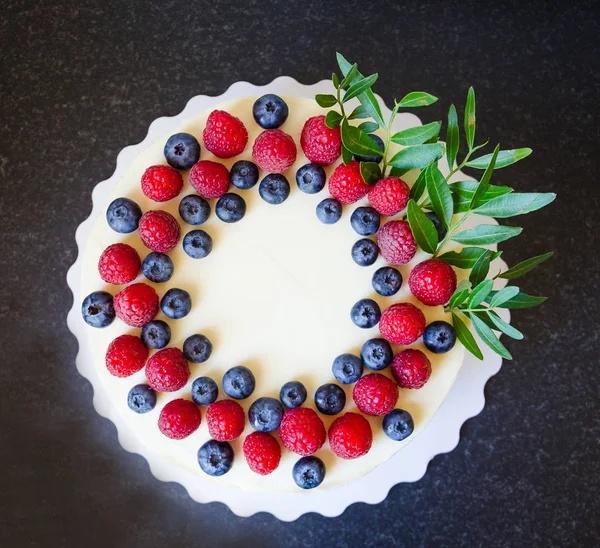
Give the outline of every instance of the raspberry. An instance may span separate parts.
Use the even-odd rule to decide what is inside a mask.
[[[305,123],[301,135],[301,146],[305,155],[311,162],[322,165],[328,165],[334,162],[340,157],[342,148],[341,133],[339,127],[332,129],[328,128],[325,123],[325,115],[309,118]]]
[[[366,195],[370,187],[364,181],[360,172],[360,167],[359,163],[355,161],[351,161],[348,165],[340,164],[331,176],[328,183],[328,188],[331,195],[343,204],[350,204],[354,203]]]
[[[410,190],[407,184],[399,178],[390,176],[380,180],[371,188],[368,194],[369,201],[373,208],[378,211],[381,215],[388,216],[396,215],[406,207],[410,196]]]
[[[189,176],[189,182],[202,197],[210,199],[215,199],[220,197],[229,190],[230,184],[229,172],[224,165],[210,161],[204,160],[195,164],[190,171]]]
[[[409,262],[413,258],[416,253],[417,247],[408,222],[394,220],[388,222],[379,230],[378,239],[378,243],[381,254],[388,263],[392,265],[403,265]]]
[[[106,354],[105,360],[108,371],[114,376],[123,378],[131,375],[142,369],[148,357],[149,350],[143,343],[140,338],[130,335],[121,335],[112,341],[109,345]]]
[[[325,442],[326,438],[326,431],[322,421],[314,410],[303,407],[300,407],[286,411],[280,425],[280,435],[283,445],[289,450],[302,456],[307,456],[311,455],[321,448]]]
[[[245,426],[245,414],[243,409],[240,404],[232,400],[220,400],[210,405],[207,410],[206,417],[210,436],[216,440],[221,442],[234,440],[242,434]]]
[[[199,409],[192,401],[183,399],[175,399],[166,404],[161,411],[158,422],[159,429],[166,437],[177,440],[184,439],[197,430],[201,422],[201,414]]]
[[[383,312],[379,324],[380,333],[387,341],[394,344],[405,345],[411,344],[424,334],[426,323],[425,316],[421,310],[412,304],[408,303],[399,303],[391,306]]]
[[[243,453],[248,465],[252,471],[261,475],[267,475],[274,471],[278,466],[281,458],[281,449],[276,439],[267,433],[263,432],[254,432],[245,438],[243,445]]]
[[[159,202],[165,202],[174,198],[181,192],[183,185],[183,179],[180,173],[172,167],[163,165],[155,165],[146,169],[141,180],[141,188],[144,195],[152,200]]]
[[[188,364],[182,352],[176,348],[166,348],[157,352],[148,360],[145,371],[149,386],[156,391],[163,392],[171,392],[176,391],[184,387],[189,379],[190,373]]]
[[[328,432],[331,449],[337,456],[346,459],[353,459],[364,455],[370,450],[373,439],[372,431],[369,422],[360,414],[349,412],[338,418],[331,425]]]
[[[374,373],[362,377],[355,385],[353,391],[353,398],[355,403],[359,410],[368,415],[381,416],[385,415],[391,411],[396,405],[399,395],[397,385],[390,378],[378,373]]]
[[[144,283],[137,283],[129,286],[124,289],[115,296],[113,302],[116,315],[119,318],[126,324],[133,327],[142,327],[154,318],[158,312],[159,306],[159,299],[155,289]]]
[[[407,349],[395,355],[391,367],[393,376],[398,386],[402,388],[408,388],[417,389],[422,387],[428,380],[431,374],[432,370],[430,361],[422,351],[415,349]]]
[[[410,275],[408,282],[412,294],[424,304],[430,306],[443,305],[448,302],[456,289],[457,285],[457,277],[452,267],[444,261],[439,259],[431,259],[422,262],[415,266]]]
[[[295,161],[297,152],[296,146],[293,139],[289,135],[278,129],[269,129],[262,132],[255,140],[252,151],[252,156],[258,167],[267,172],[272,173],[282,173],[288,170]]]
[[[180,234],[180,228],[176,219],[170,214],[161,210],[147,211],[141,218],[139,222],[139,228],[140,236],[144,245],[153,251],[162,253],[166,253],[174,248],[177,244]]]
[[[137,276],[140,270],[141,262],[138,253],[129,245],[121,243],[117,243],[109,246],[105,249],[100,258],[98,265],[98,269],[102,280],[108,283],[119,285],[128,283],[134,280]]]
[[[203,132],[203,138],[206,149],[219,158],[229,158],[238,155],[245,149],[248,139],[248,133],[243,123],[239,119],[224,111],[214,110],[208,117],[206,126]]]

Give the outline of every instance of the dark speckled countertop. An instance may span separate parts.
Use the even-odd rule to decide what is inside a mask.
[[[598,343],[600,268],[597,253],[600,207],[599,175],[600,10],[598,2],[510,1],[330,2],[115,1],[88,2],[4,0],[0,22],[0,219],[3,265],[0,286],[0,433],[0,543],[1,547],[224,546],[588,547],[600,545],[600,411]],[[554,248],[555,258],[520,284],[526,291],[551,297],[543,309],[514,313],[516,325],[527,335],[524,343],[507,343],[516,358],[487,384],[485,411],[464,425],[459,445],[452,453],[435,457],[422,481],[394,487],[386,501],[376,506],[356,504],[335,520],[309,514],[293,523],[282,523],[264,514],[241,520],[220,504],[197,505],[179,485],[157,482],[143,459],[120,448],[113,425],[93,411],[91,385],[75,371],[76,342],[64,324],[72,300],[64,276],[77,255],[73,231],[90,212],[92,187],[113,173],[117,153],[127,144],[139,142],[156,116],[177,114],[195,94],[219,94],[238,79],[263,84],[282,74],[310,83],[331,75],[337,48],[368,71],[381,73],[376,89],[387,102],[413,88],[428,90],[442,99],[425,114],[430,119],[443,119],[450,101],[461,103],[469,83],[478,93],[478,133],[507,147],[531,146],[533,157],[497,174],[496,181],[523,189],[559,192],[554,205],[521,219],[525,234],[504,249],[509,264]]]

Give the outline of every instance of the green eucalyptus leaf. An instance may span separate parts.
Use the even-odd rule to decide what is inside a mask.
[[[328,108],[337,104],[337,100],[334,95],[326,94],[318,94],[314,97],[318,105],[324,108]]]
[[[372,75],[358,80],[351,85],[346,92],[343,98],[343,102],[346,102],[359,95],[372,86],[378,78],[378,74],[374,74]]]
[[[345,146],[342,146],[342,159],[344,164],[347,165],[352,161],[353,156],[352,152],[348,150]]]
[[[453,196],[455,213],[462,213],[468,211],[472,200],[479,183],[475,181],[460,181],[462,182],[451,183],[449,186]],[[492,199],[512,192],[514,190],[507,186],[501,186],[491,185],[479,200],[480,204],[484,204]]]
[[[362,119],[369,118],[370,116],[369,112],[367,111],[363,105],[358,105],[352,112],[348,117],[348,119]]]
[[[498,316],[495,312],[491,311],[487,311],[486,313],[488,317],[494,325],[496,329],[500,331],[510,337],[517,340],[523,340],[523,335],[520,331],[515,328]]]
[[[355,63],[350,66],[346,72],[342,71],[344,78],[340,84],[340,89],[346,89],[350,86],[352,82],[358,79],[363,77],[358,72],[357,64]]]
[[[409,169],[404,169],[393,167],[391,167],[389,174],[391,176],[397,177],[401,177],[409,171],[411,170]]]
[[[473,211],[481,215],[499,218],[506,218],[526,214],[544,207],[555,200],[557,194],[551,193],[511,193],[506,195],[500,196],[481,204]]]
[[[426,167],[432,162],[437,161],[443,155],[443,150],[440,144],[426,144],[408,147],[395,154],[390,161],[390,165],[395,168],[402,169],[407,171],[413,169],[422,169]]]
[[[339,77],[338,76],[336,72],[332,73],[332,82],[333,86],[337,89],[339,89],[340,85]]]
[[[446,149],[448,166],[450,170],[453,170],[459,147],[459,130],[457,112],[453,103],[448,110],[448,124],[446,134]]]
[[[509,352],[499,340],[490,327],[476,315],[472,314],[470,317],[473,323],[475,330],[483,342],[495,352],[504,358],[509,360],[513,358]]]
[[[450,310],[457,307],[463,303],[467,298],[471,287],[471,283],[467,280],[463,280],[458,286],[449,301],[447,307]]]
[[[483,281],[487,276],[492,258],[492,251],[486,250],[476,261],[473,266],[470,273],[469,278],[470,282],[474,285],[476,285]]]
[[[395,134],[391,137],[391,141],[397,144],[405,146],[418,145],[422,144],[429,140],[438,137],[441,125],[440,122],[432,122],[432,123],[403,130]]]
[[[515,279],[520,277],[534,269],[538,265],[553,256],[553,252],[548,252],[548,253],[530,258],[510,268],[497,276],[506,279]]]
[[[463,269],[471,269],[480,257],[488,251],[486,248],[476,247],[463,247],[459,253],[452,251],[447,252],[439,256],[438,258],[445,261],[451,265]]]
[[[483,280],[474,287],[468,299],[467,303],[467,307],[470,309],[477,308],[488,296],[492,290],[493,286],[493,280]]]
[[[382,175],[381,170],[378,164],[374,162],[360,162],[360,172],[364,180],[368,185],[372,185],[381,179]]]
[[[497,329],[495,325],[487,315],[487,310],[486,312],[478,311],[474,311],[464,310],[463,312],[470,318],[474,315],[478,316],[485,324],[493,330]]]
[[[492,158],[488,167],[484,173],[474,194],[470,203],[469,208],[474,209],[481,205],[481,201],[486,192],[490,187],[490,182],[493,171],[495,167],[496,160],[499,150],[499,145],[497,145],[494,151]]]
[[[422,196],[426,188],[426,172],[425,174],[426,169],[423,169],[413,184],[410,191],[410,198],[418,202]]]
[[[522,228],[518,227],[503,226],[497,225],[487,225],[483,224],[461,232],[453,236],[452,240],[465,245],[488,245],[501,242],[509,239],[518,235],[522,232]]]
[[[527,157],[532,153],[532,149],[528,148],[521,148],[512,150],[500,151],[496,160],[496,164],[495,169],[500,169],[513,164]],[[492,158],[492,154],[488,154],[472,160],[466,163],[466,166],[471,168],[485,170],[488,166]]]
[[[436,102],[438,98],[430,94],[425,92],[415,91],[407,94],[399,103],[399,108],[410,108],[426,106],[430,105]]]
[[[539,305],[543,303],[547,300],[547,297],[539,296],[534,296],[528,295],[524,293],[519,293],[507,301],[498,306],[499,308],[516,309],[520,309],[531,308]],[[494,298],[497,292],[492,292],[488,298],[489,299]]]
[[[328,128],[333,129],[339,126],[342,120],[341,114],[331,109],[327,114],[325,118],[325,123]]]
[[[358,128],[367,133],[372,133],[378,129],[380,127],[375,122],[368,121],[361,123],[358,127]]]
[[[451,192],[447,183],[444,177],[437,166],[436,162],[432,162],[426,169],[426,185],[433,210],[445,227],[449,227],[452,220],[453,210],[453,201]]]
[[[380,155],[381,151],[373,139],[370,138],[368,134],[356,127],[352,126],[345,120],[341,123],[341,136],[343,144],[351,153],[365,156]]]
[[[469,149],[473,148],[476,125],[475,93],[473,87],[470,87],[468,91],[465,109],[464,122],[466,139]]]
[[[438,244],[438,235],[434,224],[423,212],[413,199],[408,201],[407,212],[407,218],[413,235],[418,246],[427,253],[431,254],[435,253],[436,248]]]
[[[469,329],[458,315],[454,313],[452,313],[453,326],[455,329],[458,339],[468,351],[479,359],[483,361],[483,355]]]
[[[514,297],[519,294],[520,290],[518,287],[512,286],[508,286],[496,292],[489,302],[489,306],[492,308],[499,307],[506,302]]]

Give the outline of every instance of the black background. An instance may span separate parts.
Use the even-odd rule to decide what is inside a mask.
[[[4,0],[0,22],[0,182],[1,271],[0,296],[0,417],[1,425],[0,546],[53,546],[599,546],[600,452],[598,335],[600,275],[597,254],[599,201],[599,5],[592,2],[434,2],[222,2],[164,1],[95,3]],[[288,525],[265,514],[239,519],[221,504],[197,505],[180,486],[156,481],[144,460],[120,448],[114,426],[94,413],[91,386],[75,371],[76,342],[66,328],[65,318],[72,301],[64,276],[76,256],[74,229],[89,215],[93,185],[111,175],[119,149],[142,140],[152,119],[177,114],[195,94],[221,94],[233,81],[246,80],[262,85],[283,74],[308,84],[329,76],[335,67],[335,50],[358,62],[363,72],[380,72],[376,90],[388,103],[412,89],[424,89],[442,98],[439,103],[418,113],[426,121],[443,118],[451,101],[462,105],[469,83],[477,88],[479,136],[508,148],[530,145],[535,151],[529,159],[497,174],[494,181],[525,191],[553,191],[560,194],[554,205],[518,220],[525,233],[504,249],[509,264],[554,248],[555,258],[520,283],[527,292],[551,296],[544,308],[517,312],[514,323],[528,335],[523,343],[507,343],[515,358],[486,386],[487,408],[463,427],[457,450],[434,459],[424,480],[394,487],[386,501],[376,506],[354,504],[338,519],[307,515]]]

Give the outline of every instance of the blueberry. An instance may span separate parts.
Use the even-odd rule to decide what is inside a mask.
[[[107,221],[111,229],[119,233],[130,233],[134,231],[138,228],[139,221],[143,213],[137,203],[127,198],[117,198],[108,207],[106,215]]]
[[[380,224],[380,215],[373,207],[359,207],[352,213],[350,221],[352,227],[359,235],[366,236],[375,234],[379,230]]]
[[[227,442],[221,442],[211,439],[202,445],[198,451],[197,457],[200,468],[207,474],[211,476],[221,476],[228,472],[232,466],[234,458],[234,453],[231,445]]]
[[[379,249],[376,243],[369,239],[365,238],[357,241],[353,246],[351,251],[353,260],[360,266],[370,266],[377,260],[379,253]]]
[[[115,313],[113,305],[113,297],[110,293],[102,291],[98,291],[90,294],[83,300],[82,307],[82,317],[87,324],[93,327],[100,328],[105,327],[111,324],[115,317]]]
[[[326,198],[317,205],[316,211],[317,217],[323,224],[334,224],[341,218],[342,212],[342,204],[337,200],[333,198]]]
[[[209,218],[211,209],[209,203],[203,198],[197,195],[192,195],[184,196],[179,205],[179,215],[185,222],[191,225],[201,225]]]
[[[175,169],[184,170],[190,169],[193,165],[199,161],[201,148],[197,139],[191,134],[182,132],[172,135],[167,141],[164,148],[164,155],[168,164]]]
[[[343,389],[339,386],[332,383],[322,385],[318,388],[315,394],[315,405],[320,412],[326,415],[335,415],[341,412],[346,403],[346,395]]]
[[[296,179],[298,187],[302,192],[309,194],[314,194],[319,192],[324,188],[326,180],[326,174],[324,170],[320,165],[309,163],[299,168],[296,174]]]
[[[250,396],[254,390],[255,386],[255,378],[252,372],[247,368],[243,366],[235,366],[226,372],[223,377],[222,383],[224,392],[230,397],[236,399],[244,399]]]
[[[256,100],[253,106],[253,116],[257,124],[264,129],[271,129],[280,127],[287,119],[289,111],[288,106],[282,98],[273,94],[266,94]]]
[[[447,234],[447,230],[437,215],[433,212],[428,212],[424,214],[433,222],[433,223],[437,231],[438,237],[438,242],[441,242]]]
[[[212,379],[208,377],[199,377],[193,381],[191,388],[191,396],[193,401],[198,405],[203,406],[207,406],[215,402],[218,396],[218,387],[216,382]]]
[[[414,422],[410,413],[401,409],[394,409],[383,418],[383,431],[388,437],[395,441],[402,441],[412,434],[414,427]]]
[[[152,282],[159,283],[170,281],[174,271],[174,266],[172,261],[168,255],[157,252],[150,252],[145,258],[142,264],[142,271],[145,277]]]
[[[332,371],[335,378],[342,384],[351,384],[357,382],[363,374],[363,364],[360,358],[351,354],[347,353],[339,356],[333,361]]]
[[[217,217],[224,222],[229,223],[234,223],[242,219],[246,212],[246,202],[242,197],[234,193],[226,193],[218,199],[215,210]]]
[[[307,456],[299,459],[294,465],[292,473],[295,482],[301,489],[312,489],[318,487],[324,480],[326,472],[325,466],[322,460],[315,456]]]
[[[383,155],[369,156],[354,155],[355,160],[362,162],[372,162],[379,163],[383,160]],[[374,134],[367,135],[373,140],[381,151],[384,152],[385,146],[383,140],[378,136]]]
[[[171,331],[169,325],[165,322],[161,320],[153,320],[144,325],[141,331],[141,338],[146,347],[153,349],[160,349],[164,348],[169,344],[171,337]]]
[[[269,174],[263,178],[259,186],[259,194],[267,203],[275,205],[283,203],[288,197],[290,193],[290,185],[286,178],[281,174]]]
[[[427,349],[436,354],[449,352],[453,348],[456,342],[456,332],[453,326],[447,322],[443,321],[434,321],[427,326],[423,335],[423,342]]]
[[[361,357],[365,366],[373,370],[381,370],[390,365],[393,359],[393,351],[389,342],[384,339],[379,338],[375,338],[366,341],[363,345],[361,351]]]
[[[183,239],[183,251],[189,256],[194,259],[199,259],[204,258],[209,255],[212,250],[213,245],[213,241],[210,235],[203,230],[192,230],[185,235]]]
[[[351,319],[355,325],[361,328],[371,328],[378,324],[381,317],[381,311],[379,306],[373,299],[361,299],[352,307],[351,314]]]
[[[183,348],[183,353],[187,360],[188,361],[194,363],[202,363],[208,360],[212,352],[213,348],[212,344],[206,336],[201,334],[195,334],[190,336],[184,341]]]
[[[375,291],[380,295],[389,297],[395,295],[399,290],[403,282],[402,274],[397,269],[388,266],[379,268],[373,275],[372,280],[372,285]]]
[[[160,307],[163,313],[168,317],[172,319],[179,319],[184,317],[190,312],[192,304],[190,295],[187,291],[177,288],[172,288],[167,291],[160,302]]]
[[[279,426],[283,417],[284,409],[280,401],[274,398],[266,397],[261,397],[251,404],[248,413],[249,424],[256,430],[262,432],[270,432],[276,430]]]
[[[230,171],[230,181],[232,185],[239,189],[245,190],[254,187],[258,181],[259,174],[258,167],[252,161],[241,160],[234,163]]]
[[[153,410],[156,404],[157,398],[156,392],[146,384],[138,384],[129,391],[127,400],[128,406],[131,410],[139,414],[143,414]]]
[[[284,406],[291,409],[301,406],[306,401],[307,395],[307,391],[304,385],[298,381],[290,381],[283,385],[280,391],[280,399]]]

